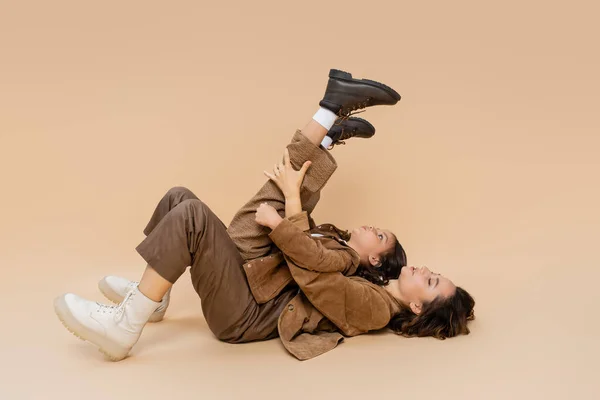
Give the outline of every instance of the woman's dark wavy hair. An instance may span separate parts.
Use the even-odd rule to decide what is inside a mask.
[[[408,307],[403,305],[399,314],[395,315],[387,326],[397,334],[407,337],[422,337],[431,336],[441,340],[461,334],[469,334],[467,322],[474,319],[474,308],[475,302],[471,295],[461,287],[457,287],[454,294],[446,298],[437,298],[431,302],[423,305],[421,313],[417,315]],[[395,239],[394,249],[386,254],[381,255],[381,265],[377,267],[361,265],[357,270],[357,275],[377,285],[384,286],[388,284],[390,279],[398,279],[401,269],[408,264],[406,254],[400,243]]]
[[[388,326],[397,334],[407,337],[420,337],[431,336],[442,340],[462,334],[469,334],[470,330],[467,326],[467,322],[474,319],[474,308],[475,302],[471,295],[461,287],[457,287],[454,294],[446,298],[438,298],[427,304],[423,305],[422,312],[418,315],[413,312],[410,308],[403,306],[400,313],[393,317]]]

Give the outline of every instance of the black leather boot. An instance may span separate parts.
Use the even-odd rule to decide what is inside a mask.
[[[327,134],[333,141],[330,147],[331,149],[334,145],[345,144],[344,140],[354,137],[365,138],[371,138],[375,133],[375,127],[369,122],[361,118],[352,117],[345,119],[338,119]]]
[[[375,81],[364,79],[354,79],[351,74],[340,70],[330,69],[329,78],[325,94],[319,105],[333,112],[341,117],[348,117],[353,111],[376,105],[394,105],[400,100],[401,96],[393,89],[381,83]]]

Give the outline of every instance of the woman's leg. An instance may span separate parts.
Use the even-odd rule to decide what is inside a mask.
[[[320,197],[320,191],[337,167],[334,159],[321,144],[327,133],[339,118],[343,121],[347,121],[353,111],[377,105],[395,105],[400,99],[400,95],[393,89],[376,81],[364,79],[356,79],[348,72],[330,69],[329,78],[323,99],[319,103],[320,108],[302,132],[297,131],[288,147],[292,164],[297,170],[309,159],[312,163],[305,176],[300,193],[303,209],[311,214]],[[234,217],[228,229],[230,235],[236,243],[243,257],[247,260],[264,256],[270,252],[272,244],[268,235],[269,229],[255,223],[254,214],[260,203],[265,202],[276,208],[281,216],[285,215],[284,199],[274,182],[268,181],[251,200],[242,207]],[[323,144],[331,143],[331,138],[327,136],[329,140]],[[314,222],[309,220],[310,225],[314,227]]]
[[[144,235],[148,236],[167,214],[180,203],[186,200],[196,200],[199,198],[188,189],[184,187],[173,187],[164,195],[158,203],[144,231]],[[107,298],[116,303],[120,303],[138,282],[125,279],[118,276],[108,276],[100,280],[98,285],[100,290]],[[162,320],[170,301],[169,291],[169,287],[163,298],[158,300],[161,304],[156,311],[150,318],[150,322],[156,322]],[[147,267],[144,276],[150,279],[157,276],[152,275],[153,268]],[[140,286],[147,289],[144,283]],[[148,296],[154,299],[156,296]],[[142,291],[147,294],[143,289]]]
[[[295,169],[300,169],[304,162],[310,160],[312,163],[303,180],[300,193],[303,208],[310,216],[320,199],[320,192],[337,168],[337,164],[330,152],[320,145],[327,132],[325,128],[312,119],[301,131],[297,130],[287,146],[290,156],[290,160]],[[271,229],[259,225],[255,221],[255,212],[261,203],[266,202],[275,208],[281,216],[285,217],[285,199],[280,190],[274,182],[268,180],[261,188],[234,216],[228,228],[228,233],[236,244],[239,251],[245,260],[249,260],[265,256],[271,252],[272,243],[268,235]],[[315,223],[310,219],[311,227]]]
[[[193,286],[200,297],[202,309],[208,325],[218,339],[234,343],[264,339],[277,336],[277,317],[291,296],[283,295],[265,304],[258,305],[250,290],[242,266],[244,261],[227,232],[224,224],[205,203],[197,199],[188,199],[181,202],[161,220],[148,236],[136,249],[149,265],[139,285],[139,291],[152,299],[159,299],[189,266]]]
[[[194,199],[198,200],[198,197],[190,190],[184,187],[173,187],[167,191],[167,192],[161,199],[157,205],[148,223],[143,232],[147,237],[159,223],[172,209],[185,200]]]
[[[277,336],[277,317],[295,292],[285,292],[276,299],[261,305],[257,304],[248,286],[242,266],[244,261],[227,232],[225,226],[203,202],[197,199],[188,199],[181,202],[163,217],[136,249],[148,264],[139,285],[130,292],[119,306],[107,306],[69,294],[61,296],[55,300],[55,310],[60,319],[71,332],[95,344],[114,361],[125,357],[138,340],[149,317],[158,305],[158,301],[189,266],[194,287],[201,298],[202,308],[209,327],[219,339],[233,343],[272,338]]]
[[[170,282],[164,278],[159,274],[149,265],[146,268],[138,285],[138,289],[147,297],[153,301],[160,302],[168,290],[172,287],[173,283]]]
[[[328,130],[313,119],[301,130],[303,135],[309,139],[316,147],[320,146],[323,140],[327,134]]]

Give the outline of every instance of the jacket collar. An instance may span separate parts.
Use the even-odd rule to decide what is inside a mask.
[[[319,233],[325,236],[334,236],[347,242],[350,238],[350,234],[347,230],[343,230],[338,228],[333,224],[325,223],[326,224],[321,224],[317,226],[310,230],[311,233]]]

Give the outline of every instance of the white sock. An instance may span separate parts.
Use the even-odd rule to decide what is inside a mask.
[[[321,107],[315,114],[313,117],[313,119],[326,129],[330,130],[333,125],[338,117],[336,114],[331,111]]]
[[[333,141],[331,137],[327,136],[326,135],[321,144],[325,149],[328,149],[332,142]]]

